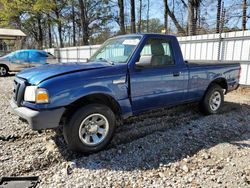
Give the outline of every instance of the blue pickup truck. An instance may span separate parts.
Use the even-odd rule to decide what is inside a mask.
[[[13,98],[10,103],[15,113],[28,122],[33,130],[38,130],[56,128],[62,125],[65,139],[70,149],[84,153],[91,153],[96,152],[104,148],[112,139],[117,123],[122,120],[149,110],[167,107],[190,102],[199,102],[200,108],[204,114],[215,114],[219,112],[223,104],[225,94],[237,88],[239,84],[240,66],[238,63],[215,63],[205,64],[188,62],[184,61],[179,44],[176,37],[170,35],[152,34],[136,34],[115,37],[106,41],[89,60],[87,63],[55,64],[24,70],[16,75],[14,82],[14,87]]]

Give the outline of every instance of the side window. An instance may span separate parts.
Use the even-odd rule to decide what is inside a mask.
[[[33,63],[37,62],[37,55],[36,54],[38,53],[31,51],[29,53],[30,62]]]
[[[40,57],[44,57],[44,58],[48,57],[47,53],[45,53],[39,52]]]
[[[29,60],[28,54],[29,56],[28,52],[21,52],[17,55],[17,59],[21,62],[28,62]]]
[[[151,66],[154,67],[160,66],[173,65],[174,63],[173,59],[172,50],[170,44],[167,40],[163,39],[149,39],[146,43],[142,50],[140,54],[140,62],[146,61],[150,61]]]
[[[29,53],[30,61],[33,63],[42,63],[40,64],[46,63],[46,57],[47,59],[46,54],[41,53],[36,51],[32,51]]]
[[[15,62],[17,58],[17,53],[16,52],[12,52],[9,56],[9,60],[13,62]]]
[[[38,55],[38,62],[42,64],[45,64],[47,61],[47,56],[48,58],[47,53],[45,53],[39,52]]]

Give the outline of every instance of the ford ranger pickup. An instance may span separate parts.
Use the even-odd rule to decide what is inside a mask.
[[[179,44],[175,36],[158,34],[134,34],[115,37],[106,41],[86,63],[53,64],[24,70],[17,74],[14,81],[14,88],[13,97],[10,104],[16,114],[27,121],[33,130],[53,129],[62,125],[64,137],[70,149],[78,152],[87,153],[97,152],[107,146],[113,136],[117,123],[127,118],[149,110],[168,107],[191,102],[199,102],[200,109],[205,114],[216,114],[221,110],[224,100],[224,95],[239,87],[240,63],[196,63],[184,61]]]

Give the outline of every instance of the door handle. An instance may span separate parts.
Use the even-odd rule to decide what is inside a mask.
[[[173,76],[175,77],[180,76],[180,73],[182,72],[173,72]]]

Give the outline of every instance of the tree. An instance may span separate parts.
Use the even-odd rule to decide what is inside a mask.
[[[134,0],[130,0],[130,2],[131,10],[130,8],[131,14],[131,33],[136,33],[135,18],[135,1]]]
[[[51,29],[52,31],[52,22],[49,14],[47,14],[47,25],[48,29],[47,27],[48,31],[48,36],[49,44],[49,48],[52,48],[53,47],[52,42],[53,44],[52,34]]]
[[[41,49],[43,48],[45,32],[46,28],[46,17],[45,15],[51,10],[53,6],[49,0],[27,0],[25,4],[20,0],[14,0],[10,1],[4,0],[0,0],[0,4],[2,5],[2,9],[0,15],[2,19],[1,25],[4,26],[16,28],[24,30],[28,35],[34,38],[35,42],[37,48]]]
[[[124,0],[118,0],[119,14],[119,20],[120,30],[121,34],[125,34],[125,30],[124,17]]]
[[[148,0],[147,3],[147,28],[146,32],[149,32],[149,18],[150,4],[150,0]]]
[[[220,0],[218,0],[217,9],[217,15],[216,19],[217,17],[216,22],[216,33],[219,33],[220,32],[220,28],[221,14],[221,9],[222,1]]]
[[[73,46],[76,46],[76,21],[75,8],[76,4],[75,6],[75,1],[73,0],[71,3],[71,9],[72,17],[71,15],[72,21],[72,32],[73,42]]]
[[[164,24],[165,32],[167,35],[168,31],[168,11],[166,7],[168,7],[168,0],[164,0],[164,5],[165,9],[164,14]]]
[[[140,33],[141,32],[141,28],[142,14],[142,0],[139,0],[139,14],[138,27],[138,32]]]
[[[242,30],[246,30],[246,26],[247,18],[246,14],[247,12],[247,4],[246,0],[243,0],[242,9]]]
[[[91,32],[94,32],[94,30],[99,29],[100,31],[104,28],[101,27],[104,26],[110,21],[111,21],[114,16],[111,10],[111,7],[109,1],[103,0],[78,0],[79,4],[80,12],[80,19],[82,34],[82,45],[88,45]]]
[[[199,8],[201,3],[201,0],[188,0],[188,34],[191,36],[196,34],[197,23],[198,17]]]
[[[185,31],[179,23],[174,13],[170,11],[169,7],[167,3],[163,4],[165,5],[165,10],[169,16],[172,20],[178,31],[178,33],[182,34],[180,35],[184,35],[187,33]]]
[[[162,24],[160,19],[156,18],[151,18],[153,19],[146,20],[142,20],[141,23],[141,32],[145,32],[147,31],[151,33],[161,33],[161,32],[164,27],[164,25]],[[147,24],[148,22],[148,26],[147,28]]]
[[[79,0],[80,9],[80,13],[81,27],[83,34],[83,45],[88,45],[89,43],[88,38],[89,40],[89,35],[88,26],[89,22],[87,22],[86,15],[86,7],[83,1],[84,0]]]
[[[54,5],[52,9],[55,15],[55,21],[57,24],[58,31],[59,37],[59,44],[61,48],[64,47],[63,37],[63,33],[62,26],[63,28],[62,17],[62,11],[65,7],[67,3],[67,1],[61,0],[62,1],[54,0],[53,1],[53,3]]]

